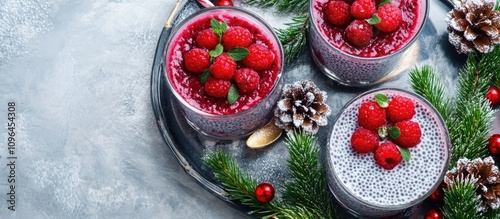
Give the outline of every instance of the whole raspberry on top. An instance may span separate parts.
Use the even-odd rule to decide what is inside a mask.
[[[392,99],[389,103],[388,107],[387,108],[387,115],[390,121],[393,122],[398,122],[411,119],[415,114],[415,107],[413,101],[409,98],[401,96],[398,95],[393,98]]]
[[[227,95],[231,86],[231,82],[227,80],[218,79],[214,77],[210,76],[206,81],[204,84],[204,89],[207,94],[208,95],[212,97],[221,98],[225,98]]]
[[[350,5],[347,3],[343,1],[337,0],[333,1],[330,1],[327,6],[325,13],[326,17],[326,20],[331,24],[338,27],[344,27],[348,25],[352,19],[352,17],[350,13]]]
[[[260,76],[259,75],[256,71],[250,68],[241,68],[236,71],[234,78],[240,92],[245,93],[249,93],[257,89],[259,85]]]
[[[351,15],[357,19],[368,19],[372,17],[376,10],[376,4],[374,0],[357,0],[352,3],[350,10]]]
[[[395,144],[391,142],[386,142],[379,145],[374,154],[374,158],[377,164],[383,168],[387,170],[390,170],[397,166],[397,165],[401,163],[402,159],[403,159],[401,153]]]
[[[205,48],[209,50],[213,50],[219,42],[219,36],[210,28],[208,28],[198,33],[196,37],[195,41],[198,47]]]
[[[358,111],[358,124],[362,127],[367,129],[376,131],[379,128],[385,125],[387,121],[386,120],[386,110],[378,105],[376,101],[370,101],[361,105],[361,106]]]
[[[198,48],[193,48],[183,55],[184,66],[186,70],[192,73],[199,74],[206,70],[210,65],[210,58],[209,54],[206,50]]]
[[[359,153],[368,153],[373,151],[378,147],[379,143],[379,136],[373,131],[366,129],[362,128],[358,128],[352,135],[351,138],[351,145],[354,150]]]
[[[370,44],[372,36],[373,36],[373,30],[371,25],[365,20],[353,20],[346,29],[345,32],[345,36],[350,43],[357,47],[364,47]]]
[[[259,44],[251,44],[248,48],[249,52],[248,56],[245,57],[242,61],[242,63],[246,66],[250,67],[257,71],[265,70],[270,68],[274,63],[275,58],[273,52],[264,46]]]
[[[252,42],[253,41],[253,37],[250,31],[247,29],[243,27],[238,26],[234,26],[229,28],[228,28],[226,32],[223,34],[222,39],[222,44],[225,50],[229,50],[235,47],[241,47],[245,48],[249,46]]]
[[[237,64],[228,54],[224,53],[216,57],[209,69],[211,74],[218,79],[229,80],[232,78],[236,70]]]
[[[401,10],[394,4],[390,3],[389,4],[385,4],[379,7],[376,12],[377,15],[380,19],[380,23],[374,25],[381,31],[384,32],[391,32],[397,29],[402,20],[402,14]]]
[[[413,121],[404,121],[396,123],[393,127],[399,128],[400,133],[399,137],[395,138],[393,138],[393,142],[400,146],[408,148],[417,146],[420,143],[422,134],[420,127],[418,123]]]

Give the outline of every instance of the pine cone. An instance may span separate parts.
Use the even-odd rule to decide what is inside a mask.
[[[308,81],[299,81],[292,84],[285,84],[281,98],[278,102],[274,112],[275,118],[275,124],[280,128],[289,131],[298,128],[313,134],[317,133],[319,126],[323,126],[327,125],[327,117],[331,112],[330,107],[324,103],[327,98],[327,93],[324,91],[320,91],[312,81],[306,80]]]
[[[487,208],[496,209],[500,206],[500,173],[498,168],[491,157],[488,157],[483,160],[479,158],[472,161],[465,159],[460,159],[457,163],[457,167],[447,172],[444,181],[449,187],[455,180],[468,180],[473,183],[476,188],[476,192],[480,205],[478,209],[479,211],[487,210]]]
[[[448,24],[449,42],[454,45],[458,53],[467,54],[471,52],[475,49],[481,53],[487,53],[492,51],[495,45],[500,43],[500,11],[494,10],[495,0],[462,0],[460,4],[456,5],[447,15],[446,21]]]

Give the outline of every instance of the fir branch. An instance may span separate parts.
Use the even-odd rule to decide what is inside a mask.
[[[475,199],[476,193],[476,189],[473,182],[469,181],[469,179],[456,179],[449,187],[448,189],[444,189],[444,200],[445,204],[443,208],[442,207],[442,212],[445,218],[456,219],[483,219],[487,217],[477,212],[478,201]]]
[[[255,189],[257,186],[257,180],[251,177],[248,173],[244,173],[239,167],[235,160],[226,153],[219,149],[209,154],[203,158],[204,162],[211,168],[217,178],[225,188],[228,193],[228,198],[231,200],[238,200],[244,205],[254,209],[248,214],[257,214],[265,218],[270,217],[280,212],[281,204],[275,199],[266,204],[259,202],[255,197]]]
[[[302,13],[307,12],[307,9],[309,5],[309,0],[244,0],[242,1],[246,4],[257,6],[259,6],[265,8],[269,7],[274,6],[276,7],[278,12],[281,13]]]
[[[286,190],[283,193],[283,199],[286,205],[295,206],[302,210],[295,213],[301,212],[307,215],[309,214],[314,216],[308,217],[297,217],[300,218],[339,218],[333,208],[332,197],[328,189],[326,173],[326,168],[324,164],[320,164],[318,160],[319,152],[319,148],[316,144],[316,136],[298,131],[288,132],[286,144],[290,155],[288,162],[288,166],[291,171],[291,181],[285,185]],[[284,211],[283,214],[290,213],[289,211]]]
[[[415,68],[410,70],[409,74],[411,87],[415,92],[423,97],[429,101],[437,110],[443,118],[445,122],[449,121],[448,117],[452,109],[451,110],[450,98],[445,95],[445,86],[441,82],[438,76],[432,67],[428,65],[424,65],[421,69]],[[448,127],[452,124],[447,124]]]
[[[302,52],[307,44],[307,32],[309,29],[309,22],[310,16],[306,13],[295,16],[292,18],[292,22],[285,24],[286,28],[284,29],[275,29],[280,41],[282,43],[287,64],[290,63],[298,57]]]
[[[470,55],[466,63],[465,68],[462,68],[459,74],[458,82],[459,84],[455,107],[450,117],[450,125],[448,126],[452,148],[452,156],[450,160],[450,167],[455,166],[458,159],[463,158],[473,159],[486,156],[488,152],[486,146],[494,116],[494,112],[491,108],[488,101],[485,96],[492,78],[491,71],[486,68],[489,64],[484,63],[484,59],[480,60],[474,55]]]

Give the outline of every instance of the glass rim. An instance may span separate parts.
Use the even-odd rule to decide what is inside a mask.
[[[424,14],[422,20],[422,22],[418,29],[410,41],[409,41],[402,47],[398,50],[392,53],[383,56],[373,57],[363,57],[350,54],[336,47],[329,42],[323,33],[322,33],[314,20],[315,17],[313,12],[314,8],[314,3],[318,0],[310,0],[309,7],[309,13],[311,17],[310,22],[312,22],[311,28],[312,28],[322,37],[320,37],[323,42],[326,42],[327,46],[350,58],[365,61],[377,61],[397,55],[406,51],[417,39],[420,34],[424,28],[425,24],[426,24],[429,11],[429,6],[430,0],[420,0],[425,3]]]
[[[444,141],[444,148],[448,152],[445,160],[444,167],[440,174],[440,178],[444,177],[448,169],[451,156],[451,143],[448,129],[444,120],[438,110],[426,99],[422,96],[414,92],[394,87],[380,87],[362,93],[349,100],[339,111],[333,120],[332,131],[335,125],[342,114],[350,105],[367,95],[387,90],[399,92],[409,95],[417,99],[427,106],[427,107],[432,113],[436,115],[437,121],[443,128],[445,135],[443,139]],[[342,190],[353,198],[367,206],[375,209],[387,211],[396,211],[403,210],[421,202],[433,192],[441,183],[441,181],[436,181],[430,189],[420,197],[415,199],[408,203],[392,205],[379,205],[363,200],[359,198],[339,180],[334,180],[339,184],[338,188]],[[335,170],[331,161],[331,153],[330,153],[332,133],[330,132],[329,134],[326,153],[327,157],[327,163],[328,167],[327,171],[334,176],[339,176]]]
[[[194,12],[173,27],[172,31],[166,42],[165,48],[163,52],[163,56],[161,64],[163,67],[163,73],[169,88],[180,103],[185,107],[199,115],[216,119],[221,119],[228,116],[238,117],[242,117],[252,113],[252,109],[253,109],[264,103],[266,99],[270,98],[272,93],[279,89],[285,64],[283,47],[276,33],[270,24],[258,15],[255,13],[242,8],[227,6],[218,6],[214,7],[204,8]],[[280,66],[277,76],[271,89],[260,101],[253,106],[245,110],[231,114],[214,114],[206,112],[191,105],[180,95],[171,82],[168,75],[168,69],[165,64],[168,50],[175,35],[179,32],[180,28],[184,27],[187,23],[195,18],[211,11],[236,11],[247,15],[259,22],[271,33],[271,40],[273,40],[278,48],[278,53],[280,60],[279,64]],[[253,24],[253,21],[249,22]]]

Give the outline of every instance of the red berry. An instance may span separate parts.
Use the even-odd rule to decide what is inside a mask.
[[[201,73],[207,69],[210,65],[210,58],[209,54],[206,50],[197,48],[195,48],[190,50],[185,54],[183,58],[185,67],[189,72],[197,74]]]
[[[238,87],[240,92],[245,93],[249,93],[257,89],[259,85],[260,76],[259,75],[256,71],[250,68],[241,68],[236,71],[236,72],[234,76],[234,79]]]
[[[234,6],[233,2],[231,1],[233,0],[216,0],[215,6]]]
[[[273,199],[275,195],[275,191],[273,186],[269,183],[261,183],[256,187],[255,192],[255,196],[258,201],[262,203],[269,203]]]
[[[348,25],[352,18],[350,11],[349,13],[350,8],[349,4],[343,1],[340,1],[336,0],[334,1],[330,1],[327,6],[325,13],[326,18],[329,23],[335,26],[342,27],[344,27]]]
[[[237,64],[228,54],[224,53],[216,57],[209,69],[211,74],[215,77],[219,79],[228,80],[230,80],[233,76],[237,66]]]
[[[219,42],[219,36],[210,28],[202,31],[197,34],[195,41],[198,47],[205,48],[209,50],[213,50]]]
[[[437,203],[443,202],[444,194],[444,187],[447,185],[443,182],[441,182],[441,183],[426,200]]]
[[[372,27],[367,21],[363,20],[353,20],[346,29],[345,32],[346,37],[348,41],[352,44],[357,47],[363,47],[368,46],[370,42],[373,35],[373,31]]]
[[[243,27],[237,26],[233,26],[235,27],[231,27],[223,34],[222,39],[222,44],[225,50],[229,50],[235,47],[242,47],[246,48],[247,47],[252,43],[253,37],[250,31],[247,29]]]
[[[352,134],[351,139],[351,145],[356,152],[361,153],[367,153],[372,152],[378,147],[379,143],[379,136],[373,131],[367,129],[361,128],[359,128]]]
[[[214,77],[209,77],[204,84],[204,87],[205,91],[209,96],[218,98],[222,98],[226,97],[229,91],[231,84],[231,82],[227,80],[218,79]]]
[[[489,152],[493,155],[497,156],[500,155],[500,134],[494,134],[492,135],[491,135],[488,141],[488,146]]]
[[[424,217],[424,219],[442,219],[444,218],[442,213],[439,210],[435,209],[431,209],[427,211]]]
[[[264,46],[263,46],[259,44],[253,44],[248,47],[249,52],[248,56],[243,59],[242,62],[245,65],[252,68],[257,71],[265,70],[270,68],[273,65],[275,57],[273,52]]]
[[[358,111],[358,124],[362,127],[367,129],[376,131],[379,128],[386,124],[386,113],[385,109],[379,106],[376,102],[377,101],[370,101],[361,105],[361,106]]]
[[[490,86],[490,87],[486,95],[486,98],[490,101],[490,105],[493,106],[494,106],[500,103],[500,89],[498,87],[494,86]]]
[[[400,136],[398,138],[394,139],[393,138],[394,143],[407,148],[414,147],[420,143],[422,134],[420,127],[418,123],[413,121],[402,121],[397,123],[393,126],[399,128],[400,132]]]
[[[388,107],[387,108],[387,113],[388,119],[392,122],[398,122],[411,119],[415,114],[415,109],[414,102],[409,98],[401,96],[395,96],[389,103]]]
[[[377,164],[383,168],[387,170],[390,170],[397,166],[402,161],[402,157],[400,152],[396,145],[394,143],[390,142],[387,142],[380,144],[376,150],[375,149],[374,157]]]
[[[390,32],[394,31],[398,27],[402,20],[402,13],[400,9],[395,5],[391,3],[387,4],[385,4],[381,6],[377,9],[376,13],[380,19],[380,23],[374,25],[381,31],[384,32]]]
[[[351,15],[357,19],[368,19],[372,17],[376,10],[376,5],[374,0],[357,0],[352,3],[350,10]]]

